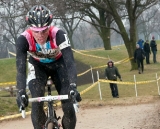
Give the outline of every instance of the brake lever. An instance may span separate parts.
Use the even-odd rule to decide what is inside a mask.
[[[73,106],[75,110],[76,113],[80,112],[79,111],[79,105],[77,101],[76,102],[75,93],[73,90],[70,91],[71,99],[73,102]]]
[[[25,111],[25,107],[23,102],[23,98],[25,98],[25,96],[24,95],[20,96],[22,97],[21,100],[21,102],[22,100],[21,105],[19,109],[20,114],[21,112],[22,118],[25,118],[26,114]]]

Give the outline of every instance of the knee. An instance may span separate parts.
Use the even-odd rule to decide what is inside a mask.
[[[30,81],[29,80],[28,87],[29,85],[29,89],[31,93],[32,97],[40,97],[44,96],[45,90],[45,84],[42,82],[37,81],[39,80],[34,79]]]

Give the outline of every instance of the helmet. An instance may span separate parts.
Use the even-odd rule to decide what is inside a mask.
[[[29,25],[33,27],[42,27],[49,26],[51,23],[53,19],[52,13],[51,12],[48,8],[43,5],[35,5],[35,7],[34,5],[28,13],[27,12],[26,20],[28,24]]]

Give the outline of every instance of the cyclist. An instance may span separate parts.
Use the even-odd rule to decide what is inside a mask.
[[[64,95],[68,94],[70,90],[74,90],[76,94],[76,98],[79,103],[81,101],[81,97],[79,93],[76,88],[76,84],[77,74],[73,54],[70,45],[70,43],[67,37],[66,33],[54,26],[50,26],[53,19],[51,11],[43,5],[37,5],[32,7],[30,11],[27,13],[26,20],[30,27],[21,34],[18,38],[16,45],[16,56],[17,78],[17,87],[18,91],[17,96],[17,103],[19,108],[21,104],[25,107],[29,106],[28,105],[28,97],[26,93],[26,84],[28,84],[29,89],[31,93],[32,97],[40,97],[44,96],[45,92],[45,86],[48,78],[50,75],[54,83],[57,91],[59,95]],[[76,123],[76,117],[73,105],[70,100],[62,100],[62,107],[64,114],[62,120],[62,125],[64,129],[75,129]],[[34,129],[42,129],[44,125],[46,118],[45,113],[43,110],[43,102],[32,103],[31,117]],[[28,69],[28,77],[26,81],[27,54],[29,54]],[[25,96],[22,102],[22,95]]]

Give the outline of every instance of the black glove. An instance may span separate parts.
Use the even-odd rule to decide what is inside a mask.
[[[77,90],[76,84],[75,83],[71,83],[69,89],[69,97],[70,95],[70,91],[74,90],[72,91],[74,91],[74,95],[76,99],[77,102],[80,102],[82,99],[79,92]]]
[[[28,95],[27,95],[25,90],[22,89],[18,91],[17,94],[17,99],[16,99],[18,107],[20,108],[20,107],[24,108],[28,106]]]

